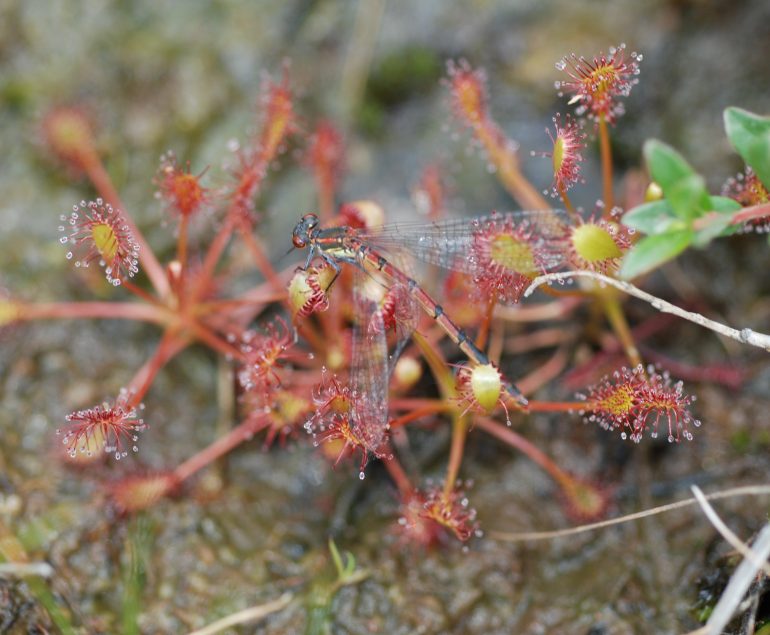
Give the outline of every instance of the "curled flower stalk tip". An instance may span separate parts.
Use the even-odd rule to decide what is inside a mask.
[[[180,168],[174,153],[170,151],[161,157],[161,163],[156,181],[159,188],[156,196],[164,201],[169,210],[183,218],[192,216],[202,208],[209,198],[209,191],[201,185],[200,180],[206,170],[196,176],[190,172],[189,164],[184,168]]]
[[[475,127],[487,122],[488,117],[487,110],[488,97],[487,90],[487,78],[484,69],[473,69],[467,61],[463,59],[456,62],[450,60],[447,64],[447,84],[451,92],[453,109],[458,118],[470,127]]]

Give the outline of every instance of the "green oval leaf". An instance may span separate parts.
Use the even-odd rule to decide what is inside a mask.
[[[735,212],[743,208],[735,199],[723,196],[710,196],[710,208],[714,211],[721,213],[729,214],[731,216]]]
[[[646,237],[637,243],[631,251],[626,254],[619,273],[621,278],[631,279],[654,268],[659,265],[673,258],[689,246],[693,237],[693,232],[689,230],[678,230],[658,235]]]
[[[644,146],[644,154],[650,174],[655,182],[661,187],[665,198],[669,201],[674,214],[680,218],[690,220],[699,217],[708,210],[709,202],[709,196],[704,180],[676,150],[664,143],[653,139],[646,142]]]
[[[726,133],[731,143],[738,153],[753,170],[766,188],[770,188],[770,117],[763,117],[742,109],[731,106],[724,111],[724,118]]]
[[[665,200],[659,200],[640,205],[628,211],[622,218],[622,223],[627,226],[645,233],[645,234],[652,235],[664,233],[681,221],[674,213],[669,202]]]

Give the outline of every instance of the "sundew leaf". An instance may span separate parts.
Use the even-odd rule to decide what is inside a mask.
[[[724,111],[724,118],[726,133],[731,143],[737,152],[752,169],[765,187],[770,189],[770,117],[763,117],[742,109],[731,106]]]
[[[673,258],[687,248],[693,240],[694,232],[689,229],[671,231],[663,234],[648,236],[639,241],[625,257],[619,273],[621,278],[630,279],[647,272]]]
[[[675,149],[662,142],[653,139],[647,141],[644,146],[644,155],[652,178],[662,189],[664,196],[670,203],[672,211],[678,217],[687,221],[699,217],[709,209],[709,196],[704,180]]]

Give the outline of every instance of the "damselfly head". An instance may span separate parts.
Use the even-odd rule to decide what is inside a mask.
[[[292,239],[293,245],[297,248],[303,248],[307,246],[310,241],[312,230],[317,226],[319,221],[317,215],[309,213],[303,216],[295,226]]]

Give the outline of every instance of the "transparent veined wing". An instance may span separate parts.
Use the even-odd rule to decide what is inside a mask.
[[[541,273],[559,268],[565,263],[565,242],[569,226],[568,215],[562,210],[544,210],[540,211],[512,211],[471,218],[452,218],[431,223],[403,222],[388,224],[375,229],[357,232],[359,238],[390,253],[406,252],[429,264],[474,275],[485,265],[483,250],[491,247],[494,257],[522,273]]]
[[[386,435],[388,424],[388,402],[389,362],[386,335],[379,303],[367,291],[363,273],[359,271],[354,288],[355,324],[354,322],[350,374],[351,396],[350,415],[351,429],[364,447],[369,451],[378,455]]]

